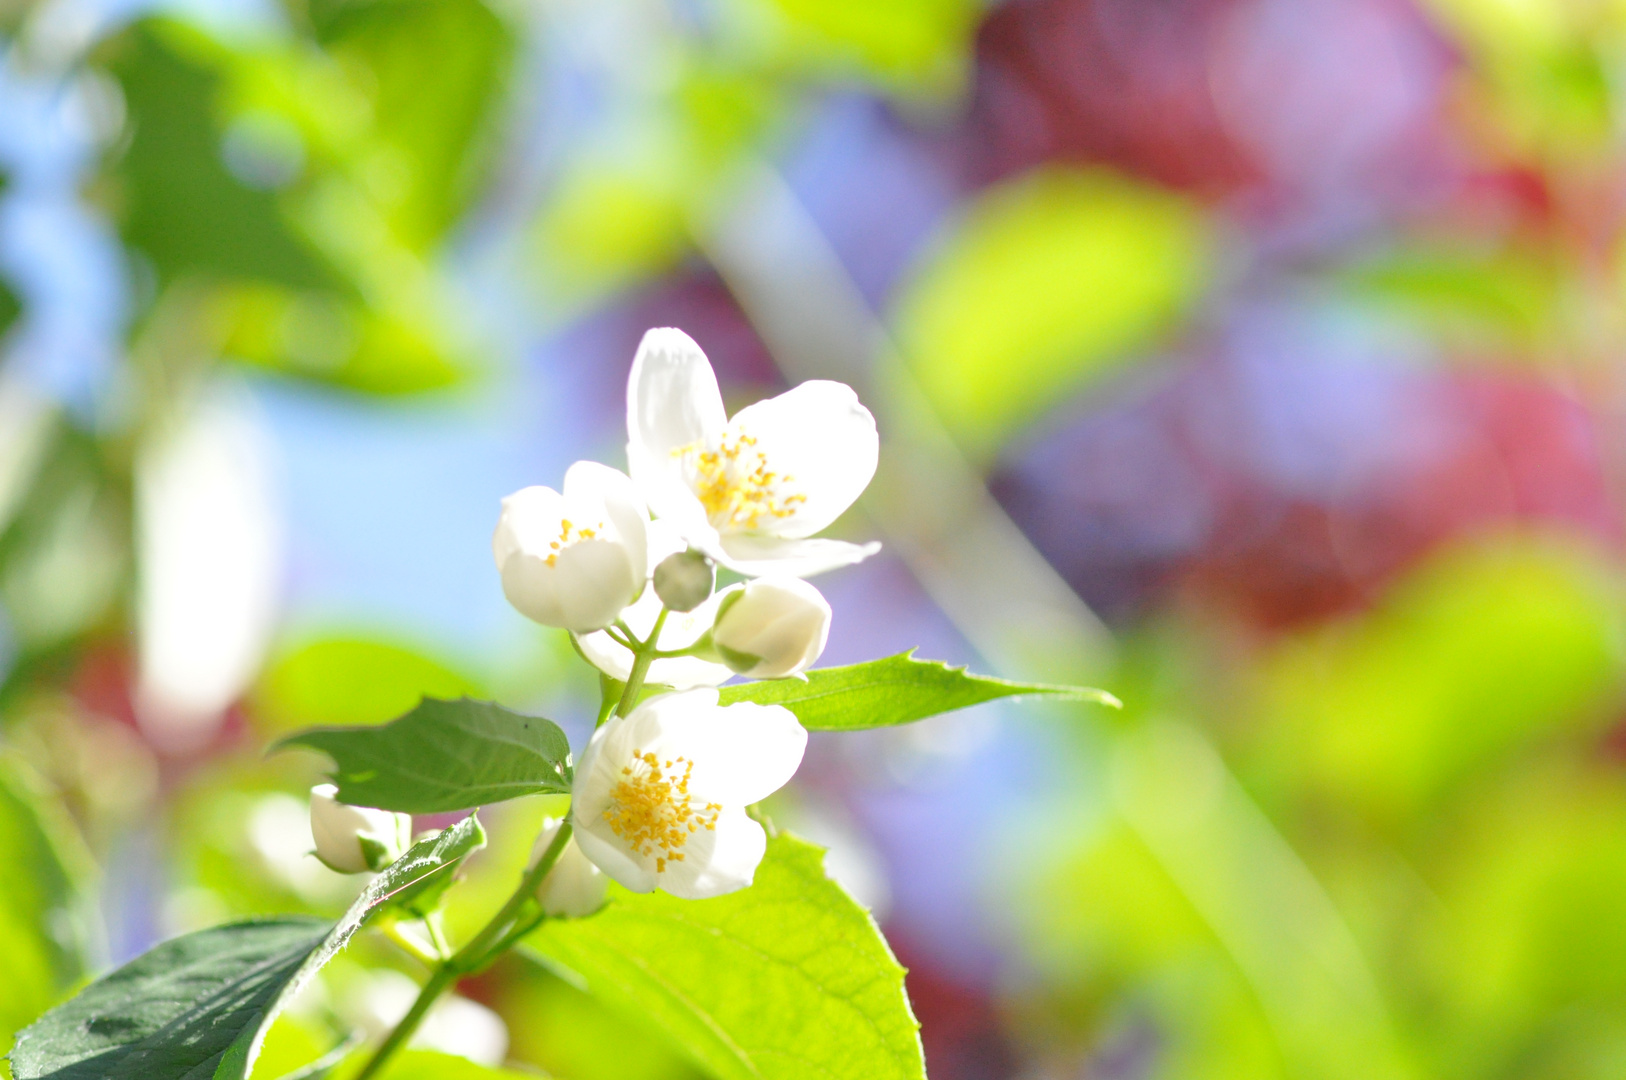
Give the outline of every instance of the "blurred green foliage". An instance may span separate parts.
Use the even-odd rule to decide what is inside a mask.
[[[1207,226],[1199,209],[1180,196],[1115,174],[1049,168],[998,186],[982,193],[906,285],[896,315],[900,341],[922,386],[944,422],[971,453],[985,458],[1050,406],[1118,370],[1169,330],[1197,299],[1206,279]]]
[[[59,999],[83,975],[92,944],[86,929],[81,892],[89,883],[89,856],[79,845],[67,814],[43,780],[10,754],[0,755],[0,857],[8,868],[6,888],[0,889],[0,953],[6,957],[6,978],[0,981],[0,1054],[10,1047],[13,1033]]]
[[[486,696],[477,681],[416,650],[371,639],[335,637],[317,639],[287,652],[269,665],[256,692],[254,715],[268,738],[303,727],[380,724],[405,714],[424,697],[452,698]]]
[[[1604,747],[1626,690],[1626,614],[1618,566],[1568,537],[1518,534],[1469,539],[1438,552],[1399,581],[1373,610],[1285,640],[1219,687],[1189,680],[1207,670],[1202,635],[1155,635],[1144,644],[1165,659],[1136,665],[1147,681],[1124,695],[1135,715],[1114,735],[1099,780],[1103,798],[1075,822],[1074,838],[1035,875],[1020,923],[1052,994],[1036,1020],[1104,1040],[1149,1027],[1162,1045],[1152,1076],[1497,1076],[1512,1061],[1522,1076],[1610,1077],[1619,1068],[1626,975],[1616,909],[1626,877],[1626,784]]]
[[[132,135],[111,162],[99,191],[131,248],[150,262],[158,301],[172,288],[206,289],[205,315],[189,331],[201,347],[281,371],[379,393],[415,392],[450,385],[472,364],[429,259],[472,202],[489,166],[489,127],[510,63],[513,35],[483,3],[398,2],[318,5],[310,11],[315,40],[233,46],[190,25],[162,19],[145,19],[102,45],[99,56],[123,89]],[[435,79],[419,77],[432,64]]]

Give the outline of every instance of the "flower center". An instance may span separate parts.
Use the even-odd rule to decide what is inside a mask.
[[[622,769],[622,778],[611,793],[611,805],[602,815],[613,831],[636,852],[645,856],[656,855],[656,872],[664,872],[668,861],[683,861],[682,850],[690,836],[701,829],[714,830],[722,806],[708,802],[695,807],[688,790],[694,763],[681,756],[661,762],[654,753],[635,750],[630,764]]]
[[[580,541],[594,539],[606,528],[602,522],[590,526],[578,527],[569,519],[562,519],[558,537],[550,543],[550,551],[544,561],[550,567],[555,565],[559,554],[565,549]]]
[[[744,432],[724,433],[716,450],[707,450],[700,441],[673,450],[684,462],[690,485],[702,504],[712,525],[719,529],[755,529],[764,518],[779,519],[791,516],[799,505],[806,502],[807,495],[786,490],[795,477],[771,470],[754,437]]]

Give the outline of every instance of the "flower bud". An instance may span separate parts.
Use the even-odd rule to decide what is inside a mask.
[[[329,783],[311,788],[310,805],[310,825],[316,848],[315,855],[328,867],[341,873],[356,873],[379,870],[399,857],[411,843],[412,820],[410,815],[341,803],[336,800],[337,788]]]
[[[667,608],[676,612],[692,611],[712,595],[715,583],[715,568],[711,560],[701,552],[691,549],[668,556],[657,565],[653,574],[653,584],[656,594]]]
[[[577,632],[590,632],[611,624],[643,589],[647,578],[647,513],[627,477],[615,470],[592,462],[578,462],[567,471],[562,493],[535,485],[505,497],[491,546],[505,596],[518,611],[536,622]]]
[[[592,914],[602,907],[606,896],[608,880],[599,868],[584,856],[572,835],[539,887],[537,897],[544,911],[549,917],[577,918]],[[538,838],[533,853],[533,863],[547,850],[559,828],[559,822],[551,822]]]
[[[815,587],[795,577],[760,578],[735,587],[724,594],[712,632],[712,646],[734,672],[754,678],[781,678],[797,674],[815,662],[825,648],[832,616],[829,605]]]

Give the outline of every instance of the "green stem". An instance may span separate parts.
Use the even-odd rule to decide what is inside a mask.
[[[376,1075],[393,1054],[408,1041],[441,994],[459,979],[460,973],[448,962],[437,969],[423,987],[408,1012],[376,1051],[354,1080],[367,1080]]]
[[[399,921],[388,919],[380,927],[384,934],[401,949],[428,968],[433,969],[446,957],[443,949],[439,955],[427,949],[408,932],[402,928]]]
[[[481,969],[518,938],[509,933],[519,922],[518,916],[526,903],[533,900],[542,882],[559,857],[571,835],[572,827],[568,820],[562,823],[543,855],[524,876],[515,892],[478,934],[434,971],[409,1010],[353,1080],[371,1080],[411,1037],[439,997],[461,977]]]
[[[664,623],[670,612],[663,606],[647,639],[641,643],[635,654],[633,665],[616,711],[617,715],[626,716],[635,704],[641,691],[650,666],[659,650],[656,646]]]

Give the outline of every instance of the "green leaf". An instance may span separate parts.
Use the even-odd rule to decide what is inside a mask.
[[[912,651],[887,658],[849,666],[808,671],[806,681],[795,679],[761,681],[722,688],[720,702],[725,705],[740,702],[781,705],[793,712],[804,727],[813,730],[856,730],[904,724],[995,699],[1023,695],[1043,695],[1120,707],[1120,702],[1108,692],[1091,688],[1016,682],[968,673],[963,667],[952,667],[942,662],[914,659]]]
[[[10,1061],[16,1080],[245,1080],[265,1033],[279,1010],[381,909],[449,877],[457,862],[484,843],[484,832],[473,816],[417,844],[370,882],[337,925],[302,917],[231,924],[189,934],[163,943],[90,986],[19,1033]]]
[[[389,903],[419,910],[428,910],[427,905],[450,884],[457,864],[465,857],[485,845],[486,835],[476,816],[472,814],[445,830],[417,842],[369,884],[362,898],[376,897],[378,903]]]
[[[659,893],[639,895],[616,889],[608,908],[590,919],[549,921],[526,941],[527,946],[582,976],[594,994],[660,1027],[720,1080],[886,1080],[925,1077],[917,1024],[904,993],[903,972],[869,915],[825,875],[821,848],[782,834],[772,840],[752,887],[715,899],[689,902]]]
[[[334,760],[340,802],[410,813],[434,813],[465,809],[536,793],[569,793],[572,773],[568,739],[557,726],[545,718],[523,716],[486,701],[425,699],[410,712],[383,726],[316,728],[275,743],[274,750],[298,744],[328,753]]]
[[[165,942],[96,982],[19,1033],[10,1061],[16,1080],[159,1080],[208,1078],[244,1029],[258,1029],[273,1002],[329,932],[327,924],[306,917],[220,926]]]

